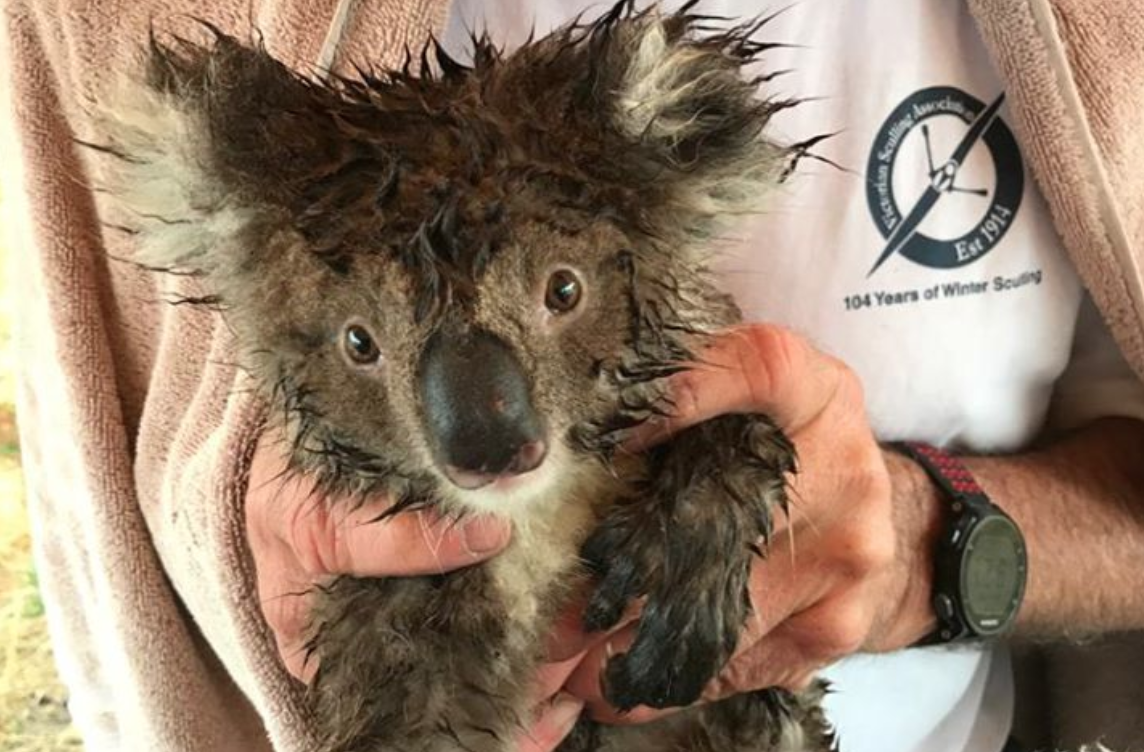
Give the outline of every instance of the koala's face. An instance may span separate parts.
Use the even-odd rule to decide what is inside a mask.
[[[593,450],[628,408],[643,410],[646,405],[622,403],[641,400],[638,382],[626,389],[617,380],[627,358],[632,369],[633,255],[631,239],[609,222],[554,223],[546,216],[530,216],[539,206],[506,198],[504,203],[457,220],[450,237],[467,238],[465,223],[471,221],[489,235],[480,260],[462,258],[457,268],[437,262],[424,267],[400,259],[401,248],[412,242],[431,244],[433,233],[379,235],[371,248],[356,249],[347,260],[333,263],[314,253],[302,237],[290,232],[264,244],[280,265],[275,273],[253,278],[230,314],[263,373],[271,376],[319,451],[342,452],[348,469],[365,460],[406,475],[431,476],[454,499],[487,509],[517,491],[527,494],[554,483],[577,462],[576,454]],[[444,250],[427,248],[416,251],[436,259]],[[478,274],[464,269],[467,260],[482,266]]]
[[[694,16],[631,12],[623,3],[592,25],[567,27],[506,57],[484,40],[475,40],[472,66],[462,66],[437,51],[437,68],[321,83],[302,79],[259,50],[219,34],[210,45],[152,46],[147,85],[133,90],[103,116],[108,152],[120,158],[107,177],[111,185],[110,223],[132,227],[140,238],[139,259],[148,265],[197,271],[221,302],[253,369],[288,416],[298,464],[359,490],[397,478],[413,479],[421,490],[485,509],[560,480],[586,459],[607,456],[619,430],[653,413],[663,377],[683,366],[699,336],[733,320],[733,307],[705,278],[706,247],[725,219],[753,210],[790,160],[760,134],[776,105],[755,99],[755,85],[739,75],[761,50],[747,26],[702,36]]]

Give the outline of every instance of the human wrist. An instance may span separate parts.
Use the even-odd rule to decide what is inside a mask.
[[[911,460],[893,451],[883,450],[883,457],[890,480],[892,521],[896,540],[894,570],[890,577],[888,605],[880,627],[874,631],[875,638],[868,647],[872,652],[885,652],[913,645],[934,629],[936,620],[932,605],[935,556],[944,521],[944,512],[939,492],[921,468]]]

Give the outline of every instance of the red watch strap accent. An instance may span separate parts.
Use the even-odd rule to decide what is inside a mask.
[[[960,459],[942,450],[921,442],[894,442],[890,446],[916,462],[951,501],[964,500],[990,503],[987,495]]]
[[[905,448],[910,455],[922,460],[921,464],[932,474],[937,473],[941,477],[934,480],[944,481],[954,492],[970,495],[984,495],[984,491],[963,463],[952,455],[928,444],[920,442],[900,442],[898,446]]]

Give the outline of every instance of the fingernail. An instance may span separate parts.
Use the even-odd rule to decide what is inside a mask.
[[[480,517],[464,525],[462,529],[463,540],[467,549],[474,554],[479,555],[486,554],[500,550],[507,544],[511,534],[511,530],[507,522],[490,517]]]
[[[552,708],[550,718],[553,725],[558,731],[563,732],[570,728],[579,717],[583,708],[583,701],[569,694],[561,692],[552,700]]]

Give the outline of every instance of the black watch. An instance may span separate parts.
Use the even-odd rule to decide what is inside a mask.
[[[938,628],[919,644],[928,645],[995,637],[1004,633],[1013,625],[1023,600],[1027,578],[1027,553],[1024,539],[1015,522],[990,500],[964,465],[954,457],[925,443],[905,442],[893,444],[894,448],[917,462],[936,484],[949,504],[950,515],[937,547],[932,602],[938,621]]]

